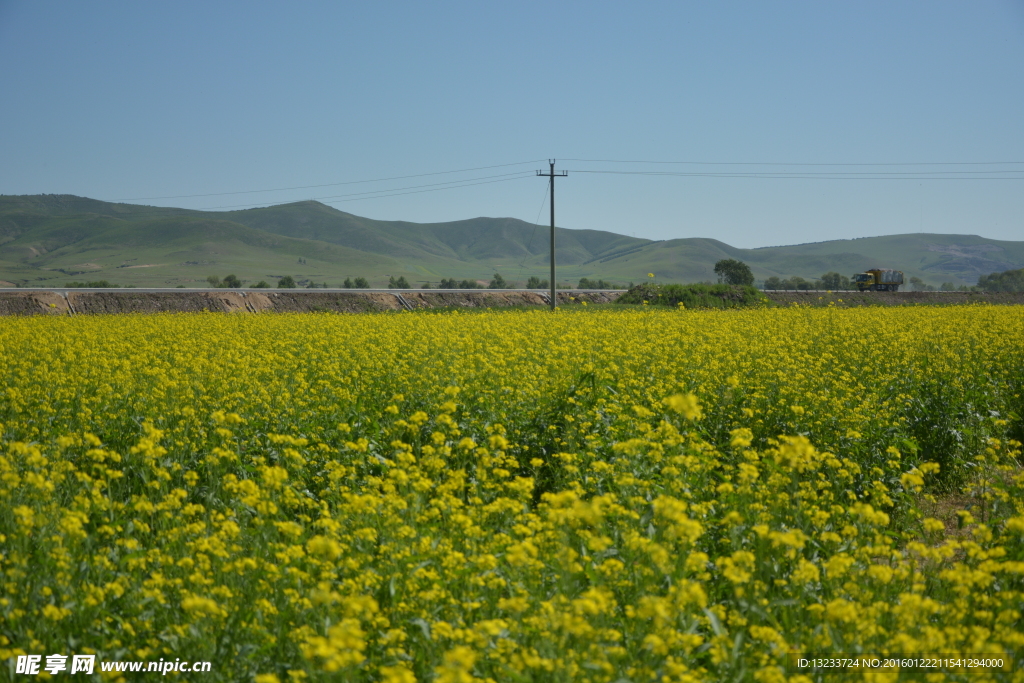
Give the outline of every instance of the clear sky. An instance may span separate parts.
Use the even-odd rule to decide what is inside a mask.
[[[650,238],[713,237],[738,247],[751,247],[910,232],[964,233],[1006,240],[1024,240],[1024,4],[1023,0],[883,2],[456,2],[64,2],[0,0],[0,194],[62,193],[156,205],[201,208],[270,204],[314,198],[360,216],[428,222],[497,215],[546,222],[545,180],[531,175],[553,156],[569,174],[555,188],[558,225],[570,228],[594,228]],[[583,170],[725,175],[586,174]],[[367,183],[352,182],[463,170],[478,170]],[[584,160],[692,162],[688,164],[616,163]],[[872,164],[864,166],[744,165],[739,164]]]

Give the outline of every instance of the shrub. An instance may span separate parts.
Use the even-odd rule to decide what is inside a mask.
[[[735,308],[766,305],[767,301],[756,288],[750,286],[692,284],[653,284],[645,283],[633,287],[617,299],[615,303],[628,304],[644,304],[677,307],[681,304],[687,308]]]
[[[80,282],[70,282],[65,284],[65,288],[119,288],[120,285],[113,284],[105,280],[98,280],[100,281]]]
[[[748,265],[741,261],[733,259],[722,259],[717,262],[714,267],[714,272],[718,275],[720,283],[735,285],[741,285],[752,286],[754,282],[754,277]]]
[[[578,289],[622,289],[621,285],[609,282],[602,279],[592,280],[585,277],[579,280]]]
[[[547,279],[541,280],[535,276],[531,276],[528,280],[526,286],[527,289],[545,289],[549,288],[549,282]]]

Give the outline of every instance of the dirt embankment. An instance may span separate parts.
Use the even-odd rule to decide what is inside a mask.
[[[548,306],[548,296],[530,291],[477,291],[461,292],[418,290],[414,291],[376,292],[274,291],[178,291],[146,292],[116,291],[70,291],[0,292],[0,315],[153,313],[158,312],[323,312],[354,313],[443,308],[478,308],[487,307]],[[570,306],[584,303],[609,303],[619,296],[619,292],[568,292],[558,292],[559,305]]]
[[[550,306],[549,294],[532,291],[501,291],[493,292],[484,290],[477,292],[433,292],[427,291],[402,292],[401,296],[413,309],[428,308],[453,308],[545,306]],[[579,305],[583,303],[610,303],[620,296],[621,292],[595,292],[561,291],[557,293],[558,305],[563,306]]]
[[[828,306],[832,304],[839,307],[928,305],[960,305],[984,303],[1002,305],[1024,305],[1024,293],[1004,292],[987,293],[983,292],[832,292],[812,291],[804,292],[782,291],[765,291],[764,295],[773,302],[780,305],[796,304],[814,306]]]
[[[0,292],[0,315],[52,315],[175,312],[322,312],[355,313],[444,308],[544,307],[549,305],[547,294],[534,291],[438,291],[427,290],[380,292],[340,292],[299,290],[223,291],[189,291],[135,292],[130,290],[66,292],[40,290],[36,291]],[[959,305],[977,303],[1024,305],[1024,293],[934,292],[795,292],[767,291],[763,294],[777,305],[835,306],[839,307],[927,305]],[[618,291],[568,291],[558,292],[559,307],[614,302],[623,293]]]
[[[404,308],[399,299],[394,294],[369,292],[363,293],[319,293],[314,291],[248,293],[247,296],[256,296],[265,298],[267,306],[261,310],[285,312],[335,312],[356,313],[400,310]]]
[[[589,304],[602,303],[612,303],[622,295],[623,291],[586,291],[582,292],[574,291],[567,291],[565,292],[558,292],[558,297],[559,305],[568,305],[581,304],[585,302]]]
[[[0,294],[0,315],[65,315],[69,313],[68,301],[60,294],[55,292],[13,292]]]
[[[406,292],[401,293],[402,298],[414,309],[451,308],[502,307],[517,306],[540,306],[547,305],[547,299],[536,293],[527,291],[521,292],[432,292],[428,291]]]
[[[240,312],[250,310],[244,297],[238,292],[226,291],[222,293],[196,292],[168,293],[140,292],[68,292],[67,299],[73,314],[101,314],[159,312]]]

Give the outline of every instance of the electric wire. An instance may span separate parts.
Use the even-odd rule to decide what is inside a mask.
[[[296,200],[270,206],[279,206],[306,201],[325,201],[322,203],[330,204],[367,199],[379,198],[444,190],[534,177],[535,173],[523,171],[509,174],[502,174],[422,185],[410,186],[381,190]],[[102,214],[127,220],[145,216],[155,216],[166,217],[197,214],[204,212],[230,213],[258,207],[268,207],[265,201],[260,203],[227,205],[189,209],[170,207],[146,207],[146,210],[131,211],[122,215],[112,214]],[[101,200],[81,199],[77,203],[108,203]],[[446,187],[436,187],[439,185],[446,185]]]
[[[1003,165],[1024,164],[1024,161],[959,162],[864,162],[848,163],[844,162],[828,163],[778,162],[741,162],[675,161],[616,160],[611,159],[563,159],[563,161],[572,161],[594,163],[626,163],[691,165],[726,165],[741,166],[745,165],[760,166],[930,166],[977,165]]]
[[[515,172],[517,173],[500,174],[489,176],[436,183],[378,190],[310,198],[314,201],[318,201],[333,200],[343,201],[343,198],[351,197],[364,198],[375,198],[359,195],[381,195],[381,193],[393,193],[406,190],[411,190],[420,188],[435,187],[439,189],[452,189],[438,186],[449,185],[459,187],[485,183],[472,182],[494,178],[516,179],[507,176],[532,177],[534,173],[526,172]],[[210,207],[206,210],[261,206],[266,203],[230,205],[215,207]],[[381,196],[399,196],[392,194],[385,194]],[[401,194],[412,194],[405,192]]]
[[[470,183],[455,186],[396,193],[396,194],[381,195],[373,197],[358,197],[350,199],[343,199],[323,202],[329,204],[356,201],[364,199],[373,199],[383,197],[388,197],[439,191],[488,184],[518,180],[533,177],[533,174],[516,177]]]
[[[855,172],[825,172],[819,173],[807,172],[719,172],[624,171],[585,169],[567,169],[574,173],[657,176],[726,178],[779,179],[855,180],[1024,180],[1024,170],[1009,169],[998,171],[918,172],[914,175],[898,172],[859,173]],[[1022,175],[1004,176],[992,176],[987,173],[1017,173]],[[921,175],[921,173],[934,173],[934,175]],[[966,173],[976,174],[967,177]]]
[[[525,266],[525,260],[528,255],[533,255],[530,251],[534,237],[539,226],[539,218],[547,202],[549,190],[550,188],[548,183],[544,183],[545,188],[541,203],[534,222],[534,226],[526,249],[526,253],[520,261],[520,268],[517,274],[517,281],[521,278],[522,272]]]
[[[370,183],[439,175],[459,173],[520,165],[539,163],[544,160],[531,160],[529,161],[470,168],[450,171],[435,172],[366,180],[347,181],[335,183],[256,190],[182,195],[128,198],[111,200],[115,202],[138,201],[160,199],[167,199],[188,198],[271,192],[327,187],[354,184]]]

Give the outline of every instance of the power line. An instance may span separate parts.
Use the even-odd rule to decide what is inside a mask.
[[[533,223],[533,228],[530,239],[526,247],[526,252],[520,262],[520,268],[516,277],[517,281],[521,278],[522,272],[525,266],[525,261],[527,257],[533,255],[530,251],[536,231],[539,226],[539,218],[547,201],[549,189],[548,184],[545,184],[544,194],[534,222]]]
[[[721,175],[725,176],[738,175],[777,176],[793,175],[850,176],[901,176],[914,174],[923,175],[942,175],[969,174],[976,175],[1006,173],[1024,173],[1024,169],[1003,169],[999,170],[970,171],[966,170],[940,171],[791,171],[756,171],[727,173],[721,172],[647,171],[580,170],[576,172],[656,175],[698,175],[702,176],[711,175]]]
[[[774,166],[930,166],[937,165],[941,166],[968,165],[1001,165],[1024,164],[1024,161],[963,162],[907,162],[847,163],[810,163],[788,162],[721,162],[699,161],[654,161],[632,160],[594,159],[565,159],[565,161],[575,161],[593,163],[627,163],[693,165]]]
[[[536,174],[530,170],[509,174],[501,174],[441,183],[395,188],[383,190],[324,197],[316,197],[270,205],[277,206],[305,201],[335,200],[324,202],[329,204],[366,199],[380,198],[452,189],[532,177]],[[240,210],[268,206],[265,202],[251,204],[227,205],[189,209],[170,207],[149,207],[143,211],[132,211],[123,215],[113,214],[102,214],[126,220],[142,216],[169,216],[195,214],[206,212],[218,212],[224,209]],[[101,200],[79,199],[68,203],[108,203]],[[449,185],[446,187],[435,187],[435,185]],[[491,178],[497,178],[497,180],[487,180]],[[353,197],[347,200],[343,197]]]
[[[1011,169],[996,171],[973,172],[969,171],[953,172],[933,172],[937,175],[921,176],[919,171],[917,175],[882,172],[875,173],[811,172],[737,172],[729,173],[693,172],[625,171],[568,169],[576,173],[657,176],[765,179],[807,179],[830,180],[1024,180],[1024,175],[1006,176],[988,176],[982,174],[993,173],[1017,173],[1024,174],[1024,169],[1019,171]],[[966,176],[965,173],[975,173],[979,175]],[[956,174],[956,176],[940,175],[945,173]]]
[[[523,175],[515,177],[506,178],[481,182],[469,183],[461,185],[422,190],[370,197],[359,197],[351,199],[344,199],[333,201],[324,202],[329,204],[346,202],[351,201],[357,201],[363,199],[372,199],[384,197],[399,196],[410,194],[414,194],[452,189],[458,189],[464,187],[510,181],[534,177],[531,175]]]
[[[470,185],[458,185],[463,183],[476,184],[486,184],[473,182],[493,178],[504,178],[511,176],[529,177],[534,174],[523,171],[519,172],[452,181],[388,189],[384,190],[369,191],[311,198],[316,201],[320,201],[350,197],[356,197],[360,195],[377,195],[381,193],[390,193],[428,187],[434,187],[442,185],[451,185],[457,187]],[[230,205],[209,208],[200,210],[206,210],[238,208],[261,206],[266,203]],[[398,196],[396,195],[380,195],[384,196]],[[375,198],[373,197],[359,197],[363,198]],[[450,188],[437,188],[441,189],[452,189]]]
[[[462,169],[450,171],[436,172],[367,180],[348,181],[336,183],[256,190],[169,196],[129,198],[110,200],[115,202],[138,201],[160,199],[169,199],[202,197],[271,192],[336,186],[343,185],[390,181],[395,180],[466,172],[519,165],[540,163],[543,159],[520,162]]]

